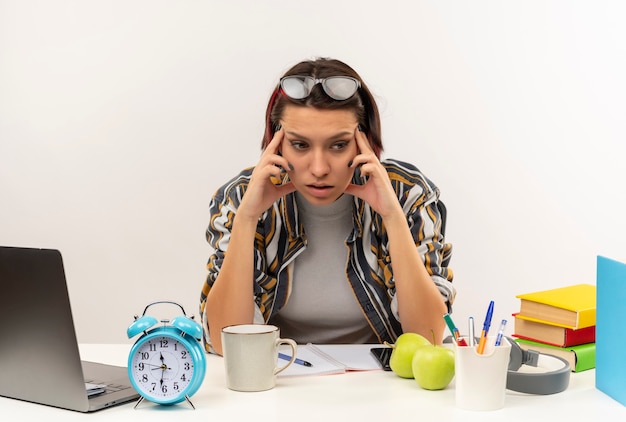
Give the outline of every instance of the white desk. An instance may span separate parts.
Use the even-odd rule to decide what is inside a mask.
[[[562,393],[548,396],[533,396],[507,391],[505,409],[488,412],[475,412],[458,409],[455,405],[454,381],[443,391],[428,391],[420,389],[414,380],[402,379],[389,372],[377,371],[294,378],[279,378],[275,388],[266,392],[249,393],[235,392],[226,388],[222,357],[210,355],[207,360],[207,373],[202,387],[191,399],[195,406],[195,411],[186,402],[173,406],[160,406],[144,401],[137,409],[133,409],[134,403],[125,404],[90,414],[84,414],[0,397],[0,413],[6,421],[26,420],[99,421],[147,421],[151,422],[179,420],[204,422],[242,420],[287,421],[382,421],[386,422],[405,421],[523,421],[527,422],[548,421],[593,421],[611,417],[615,420],[626,420],[626,408],[594,387],[595,370],[572,374],[569,389]],[[130,345],[81,345],[82,359],[125,366]]]

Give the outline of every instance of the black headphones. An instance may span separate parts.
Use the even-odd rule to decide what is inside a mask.
[[[510,337],[506,337],[511,345],[510,357],[508,368],[506,388],[513,391],[524,393],[540,395],[546,395],[558,393],[567,389],[569,384],[571,369],[569,362],[560,357],[531,350],[523,350],[515,340]],[[531,372],[518,371],[525,365],[532,367],[540,368]],[[444,339],[444,343],[452,343],[452,337],[449,336]]]
[[[571,370],[570,365],[564,358],[531,350],[523,350],[514,339],[507,337],[511,346],[510,358],[507,377],[507,389],[524,393],[543,395],[555,394],[563,391],[568,388]],[[524,365],[543,369],[539,372],[517,372]]]

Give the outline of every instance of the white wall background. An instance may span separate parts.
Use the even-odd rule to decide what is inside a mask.
[[[359,72],[379,99],[387,156],[413,161],[439,185],[449,210],[448,238],[454,245],[453,265],[458,295],[453,318],[462,329],[469,314],[481,321],[489,300],[496,300],[495,320],[508,317],[519,308],[517,293],[581,282],[595,283],[595,255],[626,259],[624,182],[626,93],[626,3],[615,1],[314,1],[164,1],[152,0],[62,1],[0,0],[0,245],[58,248],[63,252],[79,342],[126,342],[125,327],[152,300],[176,300],[194,315],[210,249],[204,238],[210,196],[216,188],[245,166],[257,163],[266,100],[281,73],[305,57],[328,56],[346,61]]]

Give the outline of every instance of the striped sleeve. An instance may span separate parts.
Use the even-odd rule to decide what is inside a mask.
[[[448,267],[452,252],[452,245],[446,241],[442,232],[442,216],[438,206],[439,196],[439,190],[435,185],[413,166],[399,161],[388,160],[392,165],[388,167],[388,173],[404,211],[418,251],[427,270],[450,310],[456,295],[456,290],[452,283],[454,275],[452,269]]]
[[[217,191],[211,200],[209,208],[210,214],[210,220],[206,233],[206,238],[214,251],[208,260],[206,268],[208,272],[200,293],[200,314],[203,320],[205,348],[210,351],[210,340],[208,336],[208,323],[205,317],[207,297],[221,270],[228,247],[236,213],[248,185],[253,169],[249,168],[243,171]],[[275,275],[272,271],[276,258],[275,243],[281,243],[275,234],[280,228],[280,222],[277,218],[277,205],[275,204],[260,217],[255,238],[253,279],[255,308],[255,321],[260,320],[260,315],[266,320],[269,316],[274,297],[272,293],[277,282]],[[271,252],[271,260],[267,258],[267,251]]]
[[[205,234],[207,240],[214,252],[209,258],[206,267],[208,272],[202,287],[200,297],[199,313],[204,329],[204,344],[208,353],[211,349],[207,321],[205,317],[207,297],[220,271],[227,250],[236,210],[240,203],[252,169],[245,170],[219,189],[212,198],[209,205],[210,220]]]

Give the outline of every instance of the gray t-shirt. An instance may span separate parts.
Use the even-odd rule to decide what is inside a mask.
[[[353,227],[352,205],[354,197],[346,194],[330,205],[316,206],[309,203],[297,192],[296,197],[300,218],[304,227],[307,239],[307,247],[296,259],[293,266],[292,287],[287,303],[269,322],[280,327],[282,337],[292,338],[301,344],[310,343],[377,343],[377,338],[369,325],[346,277],[347,255],[348,251],[345,242]]]

